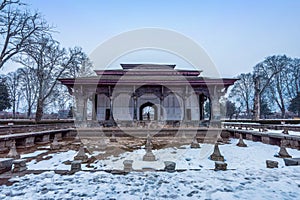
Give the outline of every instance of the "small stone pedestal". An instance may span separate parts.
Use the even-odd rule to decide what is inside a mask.
[[[87,162],[88,158],[88,157],[85,153],[83,145],[82,147],[81,145],[77,154],[74,158],[74,160],[79,160],[83,162]]]
[[[248,146],[244,143],[243,139],[242,134],[240,134],[238,143],[236,145],[240,147],[246,147]]]
[[[81,140],[78,133],[77,133],[74,139],[74,142],[76,143],[79,142],[77,143],[81,142]]]
[[[290,134],[288,132],[288,128],[286,127],[284,127],[282,133],[285,134]]]
[[[155,161],[156,160],[154,154],[153,155],[152,151],[147,151],[145,155],[143,157],[143,161]]]
[[[115,134],[116,133],[112,132],[112,135],[110,139],[110,142],[117,142],[117,140],[115,136]]]
[[[155,161],[155,157],[153,153],[152,152],[152,143],[149,133],[147,136],[146,146],[145,144],[146,149],[146,153],[143,157],[143,161]]]
[[[224,141],[222,137],[221,136],[220,134],[217,138],[217,142],[220,143],[224,143]]]
[[[57,136],[58,135],[55,135],[53,141],[50,146],[51,150],[56,150],[60,149],[61,145],[58,141]]]
[[[288,153],[285,147],[280,147],[280,150],[278,154],[276,155],[275,156],[275,157],[286,158],[291,158],[292,156],[288,154]]]
[[[277,161],[267,160],[266,161],[266,167],[269,168],[278,168],[278,162]]]
[[[168,172],[175,172],[176,164],[175,162],[170,161],[166,161],[164,162],[165,166],[164,170]]]
[[[10,150],[6,157],[9,158],[19,159],[20,157],[20,156],[17,151],[16,149],[15,140],[13,140],[11,144]]]
[[[26,159],[19,159],[15,160],[12,162],[13,166],[13,168],[12,172],[21,172],[27,170],[26,163]]]
[[[73,162],[72,160],[71,167],[71,172],[76,172],[81,170],[81,161],[79,160],[74,160]]]
[[[224,162],[224,157],[221,155],[217,142],[214,147],[214,150],[210,157],[210,159],[216,161],[220,161]]]
[[[215,169],[213,170],[217,171],[222,170],[223,171],[227,170],[227,163],[220,161],[216,161],[215,164]]]
[[[123,161],[124,167],[124,172],[130,172],[134,169],[132,167],[133,161],[133,160],[125,160]]]
[[[200,148],[200,146],[196,138],[197,137],[194,137],[192,143],[191,144],[191,148]]]
[[[0,174],[4,172],[10,171],[12,167],[13,158],[0,158]]]
[[[104,133],[101,133],[100,138],[98,140],[98,148],[101,150],[105,150],[107,147],[106,138]]]

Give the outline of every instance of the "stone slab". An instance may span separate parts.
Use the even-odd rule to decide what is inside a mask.
[[[300,158],[284,158],[285,165],[288,166],[295,166],[300,165]]]
[[[13,159],[11,158],[0,158],[0,173],[7,172],[5,171],[10,171],[12,167],[13,161]]]

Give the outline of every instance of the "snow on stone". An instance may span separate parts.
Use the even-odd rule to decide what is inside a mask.
[[[35,160],[33,160],[28,163],[27,164],[28,169],[31,170],[57,170],[55,169],[64,170],[69,170],[70,168],[70,166],[63,164],[64,161],[73,160],[74,156],[76,155],[76,151],[70,150],[66,152],[61,152],[53,154],[49,154],[46,156],[44,156],[44,158],[48,157],[52,157],[50,159],[44,160],[38,162]]]
[[[300,132],[292,131],[289,130],[288,133],[290,135],[295,135],[300,136]],[[275,133],[281,133],[284,131],[282,130],[277,130],[269,129],[268,132]]]
[[[158,160],[154,162],[143,162],[142,157],[145,153],[144,149],[124,153],[116,157],[111,156],[105,160],[99,160],[92,164],[99,169],[123,169],[123,160],[134,159],[133,169],[139,169],[144,167],[163,168],[163,160],[176,161],[176,169],[198,169],[198,171],[190,170],[182,172],[166,173],[168,172],[132,172],[126,175],[114,175],[102,171],[94,172],[83,171],[70,175],[59,175],[51,171],[36,175],[31,174],[20,177],[16,177],[10,180],[15,182],[12,186],[0,185],[0,199],[80,199],[201,199],[297,199],[300,195],[300,166],[294,166],[286,167],[282,159],[274,157],[274,154],[278,153],[280,147],[244,140],[248,147],[244,148],[236,147],[237,139],[232,139],[231,144],[219,145],[220,150],[225,159],[229,170],[225,171],[214,171],[214,162],[208,159],[213,150],[213,145],[205,144],[201,144],[201,149],[191,149],[187,145],[180,148],[173,147],[152,151]],[[27,163],[29,168],[34,169],[70,169],[70,167],[61,163],[67,160],[72,160],[76,152],[71,150],[70,151],[51,154],[52,158],[38,162],[34,161]],[[274,160],[279,162],[279,168],[272,169],[266,168],[266,159]],[[293,149],[287,149],[290,154],[294,157],[300,157],[300,151]]]
[[[40,150],[30,153],[26,154],[22,154],[21,157],[23,159],[35,157],[41,154],[48,152],[48,150]]]

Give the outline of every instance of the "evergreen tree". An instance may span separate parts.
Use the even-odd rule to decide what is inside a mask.
[[[9,109],[11,106],[11,104],[8,91],[7,87],[3,81],[1,82],[0,83],[0,111],[2,111],[6,109]]]
[[[260,113],[261,117],[265,118],[265,120],[267,116],[272,114],[272,112],[270,108],[269,107],[268,103],[266,101],[262,101],[260,107]]]

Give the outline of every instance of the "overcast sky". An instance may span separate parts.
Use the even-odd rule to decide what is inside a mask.
[[[130,30],[147,27],[155,27],[169,29],[180,33],[194,40],[206,51],[223,77],[232,77],[245,72],[250,72],[255,64],[261,61],[267,56],[275,54],[285,54],[292,57],[300,57],[300,0],[290,0],[225,1],[197,0],[193,1],[159,0],[144,1],[138,0],[126,0],[112,1],[88,0],[84,1],[74,0],[26,0],[31,9],[40,11],[49,23],[55,25],[59,33],[54,36],[64,47],[81,46],[87,54],[91,53],[98,45],[116,35]],[[145,62],[153,61],[158,62],[163,60],[154,56],[149,59],[149,54],[145,53],[145,58],[140,54],[135,58],[131,56],[132,61]],[[10,70],[11,66],[7,65],[1,73]],[[177,62],[170,57],[170,63]],[[169,62],[166,55],[164,62]]]

